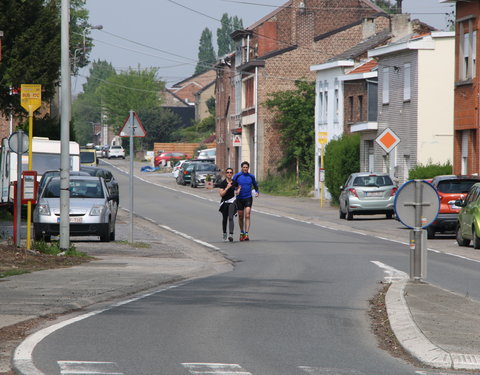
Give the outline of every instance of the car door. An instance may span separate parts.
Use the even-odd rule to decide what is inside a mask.
[[[342,212],[346,212],[346,203],[347,197],[346,197],[348,190],[348,185],[349,187],[353,178],[352,176],[349,176],[347,180],[343,186],[340,194],[339,201],[340,208]]]
[[[473,214],[477,205],[478,205],[477,200],[480,191],[479,187],[474,187],[467,196],[466,203],[464,210],[462,210],[462,235],[465,238],[471,238],[472,232]]]

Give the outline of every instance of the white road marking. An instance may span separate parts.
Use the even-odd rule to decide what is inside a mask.
[[[124,375],[123,373],[118,371],[118,367],[116,363],[112,362],[103,362],[81,361],[57,361],[61,370],[61,375]]]
[[[236,364],[214,363],[182,363],[183,366],[189,370],[192,375],[209,375],[207,374],[216,375],[252,375],[251,373],[244,370],[240,365]]]
[[[384,272],[389,276],[385,276],[385,280],[390,283],[391,281],[407,279],[410,277],[404,272],[399,270],[378,261],[371,261],[371,262],[384,270]]]
[[[357,370],[351,369],[328,368],[316,367],[303,366],[299,366],[300,369],[312,375],[365,375],[364,373]]]

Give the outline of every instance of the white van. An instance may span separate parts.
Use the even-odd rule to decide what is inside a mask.
[[[211,159],[215,160],[216,158],[216,148],[212,148],[208,149],[204,149],[199,152],[197,159]]]
[[[45,137],[32,137],[32,170],[37,171],[38,181],[46,170],[60,169],[61,147],[61,140],[51,140]],[[0,161],[0,171],[1,203],[9,203],[13,202],[13,182],[17,181],[17,154],[10,150],[7,139],[3,139],[1,144]],[[69,141],[69,162],[71,171],[80,171],[80,147],[77,142]],[[28,170],[28,153],[22,154],[22,171]]]

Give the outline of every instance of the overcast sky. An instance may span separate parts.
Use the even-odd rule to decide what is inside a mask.
[[[90,25],[103,25],[103,30],[92,30],[90,35],[94,40],[95,46],[91,54],[92,61],[99,59],[108,61],[117,69],[158,67],[160,77],[169,86],[192,75],[195,68],[199,42],[202,31],[206,26],[212,31],[214,47],[216,50],[216,31],[220,24],[220,19],[224,13],[241,18],[245,27],[249,26],[285,2],[285,0],[116,0],[86,0],[86,7],[89,11]],[[440,3],[440,0],[403,0],[403,11],[411,13],[412,19],[417,18],[441,30],[447,27],[445,14],[453,9],[453,5]],[[75,93],[82,91],[82,86],[89,71],[88,67],[79,72],[83,77],[73,78],[72,88]]]

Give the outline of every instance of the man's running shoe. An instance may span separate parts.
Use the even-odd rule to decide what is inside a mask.
[[[227,234],[225,233],[223,233],[223,241],[226,242],[227,242]]]
[[[246,234],[244,236],[244,241],[249,241],[249,236],[250,235]]]
[[[229,241],[232,242],[233,242],[233,234],[230,234],[230,236],[228,238]]]
[[[245,239],[245,235],[246,234],[242,233],[241,232],[239,240],[242,241],[246,240]]]

